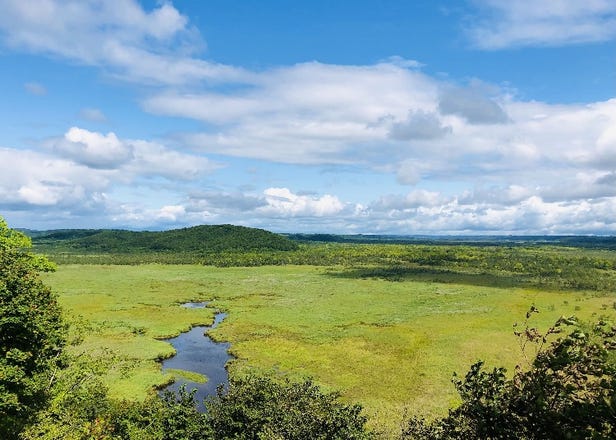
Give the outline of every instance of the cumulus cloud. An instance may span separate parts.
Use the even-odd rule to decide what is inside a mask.
[[[132,159],[133,155],[132,147],[119,140],[116,135],[112,132],[105,135],[76,127],[72,127],[65,133],[64,137],[57,140],[53,143],[53,150],[59,154],[76,162],[92,168],[109,169],[116,168]]]
[[[478,10],[478,15],[467,31],[473,43],[478,48],[492,50],[514,47],[535,46],[560,46],[579,43],[600,42],[616,39],[616,3],[610,0],[592,0],[581,2],[577,0],[562,0],[547,2],[541,2],[530,0],[502,1],[496,0],[474,0]]]
[[[335,196],[327,194],[320,197],[315,197],[295,194],[287,188],[269,188],[264,191],[265,198],[267,205],[258,209],[260,213],[275,217],[290,217],[313,216],[317,217],[332,216],[340,213],[345,207],[343,203]]]
[[[475,234],[557,234],[580,233],[615,233],[616,223],[613,216],[616,212],[616,197],[584,200],[577,203],[559,202],[548,202],[537,196],[530,196],[515,204],[506,205],[497,205],[478,201],[462,203],[456,198],[441,198],[435,203],[406,203],[406,197],[391,196],[371,205],[368,225],[371,230],[386,233],[398,233],[402,231],[411,234],[436,234],[447,233],[458,234],[462,233]],[[432,195],[431,199],[437,199],[438,195]]]
[[[104,134],[76,127],[71,127],[62,138],[53,139],[47,143],[52,151],[67,159],[90,168],[99,169],[115,170],[126,173],[132,176],[157,176],[171,179],[190,180],[214,170],[220,166],[205,157],[173,150],[159,143],[142,140],[119,139],[115,133],[111,132]]]
[[[0,205],[6,209],[26,209],[37,206],[46,207],[53,205],[61,207],[65,207],[77,204],[87,205],[99,201],[103,192],[109,186],[109,176],[104,172],[93,170],[73,162],[53,157],[49,155],[30,151],[0,148],[0,163],[8,164],[0,175]]]
[[[213,129],[199,133],[185,133],[180,139],[198,151],[293,164],[349,164],[376,172],[393,173],[401,185],[417,185],[420,181],[455,182],[459,185],[477,185],[487,188],[505,188],[504,193],[493,195],[517,204],[531,193],[520,195],[521,188],[549,201],[556,201],[547,189],[567,186],[573,188],[581,186],[574,176],[583,171],[591,175],[613,171],[616,162],[616,99],[596,103],[561,105],[519,100],[498,88],[475,82],[465,87],[451,85],[417,71],[382,62],[371,66],[340,66],[315,63],[302,64],[256,73],[258,80],[250,87],[235,89],[226,94],[164,92],[146,99],[143,104],[146,110],[159,114],[193,118],[208,124]],[[578,199],[583,195],[572,190],[557,200],[566,202],[567,194]],[[606,194],[606,190],[593,187],[588,196]]]
[[[104,73],[143,85],[142,109],[157,115],[194,119],[203,125],[200,131],[176,134],[172,140],[125,139],[113,132],[101,133],[75,127],[48,143],[46,153],[4,149],[2,163],[16,164],[0,176],[1,207],[36,206],[59,215],[104,206],[110,218],[128,225],[177,224],[223,221],[288,229],[290,217],[300,230],[318,225],[342,232],[405,232],[412,233],[482,231],[553,232],[615,231],[616,99],[592,103],[563,105],[521,100],[496,86],[491,88],[480,85],[454,86],[419,70],[419,62],[392,57],[371,65],[344,66],[313,62],[251,71],[198,58],[204,45],[186,17],[166,1],[149,9],[134,0],[103,2],[95,0],[6,0],[0,18],[0,38],[7,47],[103,68]],[[563,0],[545,6],[542,2],[476,0],[479,9],[493,15],[480,17],[471,31],[479,46],[487,49],[614,39],[614,2],[595,0],[583,3]],[[376,180],[418,187],[406,195],[373,195],[374,201],[348,202],[332,188],[311,193],[294,192],[276,180],[263,181],[244,193],[233,187],[219,187],[203,178],[220,166],[203,155],[210,153],[286,164],[315,165],[350,165]],[[96,108],[83,109],[78,116],[89,121],[105,122],[105,115]],[[43,85],[32,83],[23,85],[29,93],[44,94]],[[129,201],[123,203],[113,200],[130,193]]]
[[[180,205],[166,205],[159,209],[155,216],[156,220],[160,220],[170,222],[176,222],[179,218],[185,214],[185,208]]]
[[[187,134],[184,139],[188,144],[202,151],[291,163],[349,163],[366,161],[372,150],[382,151],[382,142],[390,131],[391,119],[404,121],[410,112],[432,106],[438,93],[438,85],[426,75],[392,64],[382,63],[370,66],[341,66],[316,63],[305,63],[258,73],[252,86],[233,90],[225,94],[209,93],[189,94],[174,92],[166,92],[145,99],[143,105],[145,110],[158,114],[192,118],[212,125],[217,128],[208,132]]]
[[[336,224],[341,225],[343,221],[349,220],[358,213],[357,206],[341,202],[338,197],[327,194],[321,196],[296,194],[286,188],[267,188],[262,193],[248,194],[238,192],[208,191],[191,193],[177,204],[154,207],[141,204],[129,204],[122,206],[115,216],[113,220],[140,227],[146,227],[163,224],[173,226],[203,223],[230,223],[286,231],[292,230],[288,221],[291,217],[296,223],[293,227],[295,231],[302,230],[303,224]]]
[[[122,0],[111,2],[102,2],[95,0],[34,0],[26,2],[18,0],[3,1],[3,12],[0,16],[0,36],[6,45],[17,49],[63,57],[83,64],[106,67],[114,74],[130,80],[167,84],[183,84],[194,81],[216,80],[223,75],[227,80],[243,76],[242,70],[202,60],[193,56],[204,46],[198,32],[189,25],[188,19],[169,3],[165,2],[150,11],[145,10],[136,0]]]

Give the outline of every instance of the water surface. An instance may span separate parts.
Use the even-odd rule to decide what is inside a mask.
[[[228,384],[228,375],[225,365],[232,357],[228,352],[230,344],[226,342],[215,342],[205,333],[209,330],[214,328],[225,319],[227,313],[217,313],[212,326],[200,326],[194,327],[189,331],[167,340],[176,349],[176,355],[163,361],[162,366],[163,373],[168,369],[178,369],[196,372],[205,375],[208,380],[205,384],[188,381],[178,376],[178,380],[164,389],[177,392],[182,385],[186,385],[186,390],[196,389],[195,399],[200,410],[204,410],[203,401],[206,397],[215,395],[218,385],[223,384],[226,388]],[[183,304],[184,307],[199,308]],[[203,303],[186,303],[190,304],[205,304]]]

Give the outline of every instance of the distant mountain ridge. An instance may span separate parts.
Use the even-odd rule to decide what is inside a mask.
[[[74,250],[120,253],[141,252],[187,252],[206,253],[236,251],[240,252],[264,250],[290,251],[298,248],[298,244],[286,237],[261,229],[226,224],[224,225],[204,225],[165,231],[144,231],[140,232],[124,230],[92,229],[68,229],[44,231],[23,231],[32,238],[35,247],[43,247],[52,245]]]

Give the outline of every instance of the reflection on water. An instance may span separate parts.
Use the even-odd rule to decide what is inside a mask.
[[[181,307],[189,308],[194,309],[198,309],[205,308],[209,302],[189,302],[181,304]]]
[[[172,344],[177,353],[174,357],[163,361],[162,365],[163,373],[168,369],[178,369],[196,372],[205,375],[209,381],[205,383],[197,383],[178,378],[176,382],[168,386],[166,390],[177,392],[181,386],[185,384],[188,391],[196,389],[195,398],[201,411],[204,411],[203,400],[208,396],[216,395],[216,388],[221,384],[228,387],[228,374],[225,368],[226,362],[232,358],[228,352],[230,344],[226,342],[215,342],[205,334],[209,330],[214,328],[225,319],[227,313],[217,313],[212,326],[199,326],[166,341]],[[206,303],[185,303],[184,307],[198,308],[205,307]]]

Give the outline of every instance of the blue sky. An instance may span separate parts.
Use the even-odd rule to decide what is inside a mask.
[[[106,227],[140,229],[164,229],[199,224],[233,223],[284,232],[431,234],[616,234],[616,4],[611,0],[549,0],[387,1],[179,0],[172,2],[124,0],[0,0],[0,119],[0,214],[14,227],[42,229]]]

